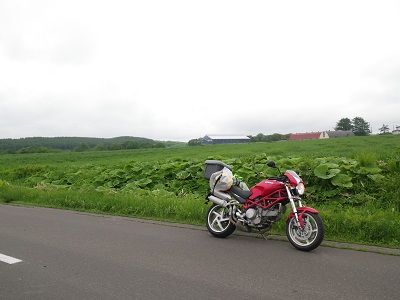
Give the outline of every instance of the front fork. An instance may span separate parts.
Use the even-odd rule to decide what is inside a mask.
[[[318,214],[318,211],[310,207],[303,206],[301,202],[301,198],[297,196],[292,195],[291,191],[289,186],[286,186],[286,188],[288,196],[292,209],[292,211],[287,218],[286,221],[287,222],[292,218],[294,217],[296,221],[296,225],[300,228],[304,229],[304,222],[303,217],[304,213],[308,212],[309,213]],[[295,200],[299,203],[297,208],[296,209]]]
[[[292,210],[292,214],[294,214],[294,218],[295,216],[297,226],[304,228],[304,223],[301,217],[299,217],[298,209],[297,208],[295,204],[295,200],[297,200],[299,208],[303,206],[301,202],[301,199],[302,198],[293,196],[292,191],[291,193],[290,187],[289,185],[285,185],[285,186],[290,203]],[[290,214],[288,218],[289,218],[291,214]]]

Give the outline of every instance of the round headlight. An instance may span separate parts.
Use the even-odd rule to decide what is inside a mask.
[[[305,187],[303,183],[301,181],[297,186],[297,190],[299,195],[303,195],[305,192]]]

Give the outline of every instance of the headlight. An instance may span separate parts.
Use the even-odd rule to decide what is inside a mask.
[[[297,186],[297,191],[299,195],[303,195],[305,192],[305,187],[303,183],[301,181]]]

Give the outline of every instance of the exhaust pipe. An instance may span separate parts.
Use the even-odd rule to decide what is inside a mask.
[[[238,230],[249,233],[252,232],[251,228],[247,225],[242,224],[240,221],[236,221],[238,222],[234,222],[234,224]]]
[[[237,218],[233,219],[233,213],[230,217],[230,222],[234,224],[237,229],[244,232],[252,232],[251,228],[247,225],[246,224],[242,224]]]
[[[212,195],[211,195],[207,197],[207,199],[218,205],[220,205],[224,207],[226,207],[228,203],[227,201],[223,200]]]
[[[234,220],[233,215],[234,217],[234,212],[231,212],[230,219],[230,220],[236,227],[238,229],[241,231],[246,232],[251,232],[251,230],[249,226],[241,223],[238,219]],[[211,195],[207,197],[207,199],[218,205],[222,205],[220,206],[225,207],[228,205],[228,202],[212,195]]]

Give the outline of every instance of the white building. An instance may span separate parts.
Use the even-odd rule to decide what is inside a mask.
[[[202,138],[202,144],[218,144],[237,143],[242,143],[251,142],[250,138],[244,135],[207,135]]]

